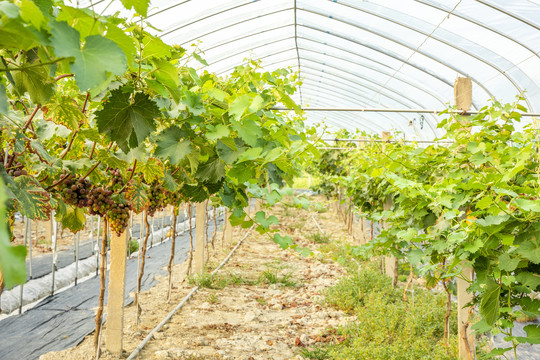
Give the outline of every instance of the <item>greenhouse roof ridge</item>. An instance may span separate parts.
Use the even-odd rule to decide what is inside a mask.
[[[472,79],[473,109],[466,114],[473,114],[494,98],[503,103],[514,102],[517,95],[522,95],[528,111],[524,117],[539,116],[540,106],[540,3],[524,0],[403,0],[398,2],[390,0],[185,0],[181,1],[153,0],[147,20],[163,29],[152,31],[166,42],[188,47],[199,40],[197,47],[209,65],[203,66],[194,60],[187,65],[226,76],[247,58],[260,60],[262,71],[272,71],[278,68],[289,68],[298,73],[302,83],[292,98],[305,110],[308,124],[315,124],[324,120],[333,129],[359,129],[374,133],[386,130],[401,130],[408,139],[431,140],[443,134],[437,125],[439,109],[453,103],[453,83],[458,76]],[[114,13],[118,11],[128,18],[133,14],[123,9],[120,2],[97,1],[91,5],[96,12]],[[424,129],[408,126],[414,113],[428,114]],[[90,7],[91,2],[71,0],[67,4]],[[366,109],[387,109],[383,111],[371,111]]]

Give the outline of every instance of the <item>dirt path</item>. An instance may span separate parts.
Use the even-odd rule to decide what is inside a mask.
[[[279,217],[281,235],[290,235],[300,246],[308,246],[316,253],[311,257],[302,257],[291,251],[283,251],[267,237],[252,231],[228,264],[219,273],[212,284],[213,288],[202,288],[147,345],[140,355],[139,359],[300,359],[299,353],[303,346],[320,341],[339,341],[332,336],[331,328],[353,320],[344,313],[325,307],[322,301],[324,291],[346,272],[333,261],[328,261],[318,250],[319,245],[307,239],[318,230],[311,217],[313,213],[323,229],[335,240],[348,238],[333,213],[314,213],[296,209],[275,207],[271,212]],[[141,301],[143,311],[139,328],[135,324],[135,309],[132,305],[126,309],[124,348],[129,354],[140,342],[193,287],[186,281],[179,283],[186,269],[184,264],[175,266],[175,287],[170,305],[165,302],[167,282],[164,277],[158,286],[143,294]],[[93,358],[92,336],[88,336],[78,347],[55,353],[50,353],[39,358],[44,360],[61,359],[65,360]],[[232,245],[220,250],[215,258],[211,259],[209,267],[214,267],[228,252]],[[236,229],[234,239],[239,240],[246,230]],[[105,351],[101,359],[117,359]],[[202,277],[199,282],[210,282],[209,277]]]

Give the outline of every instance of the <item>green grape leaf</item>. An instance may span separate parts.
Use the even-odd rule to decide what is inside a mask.
[[[518,337],[516,338],[519,342],[524,343],[536,344],[540,344],[540,325],[532,324],[525,326],[524,329],[527,335],[527,337]]]
[[[146,59],[154,57],[155,58],[162,58],[171,56],[171,47],[163,42],[159,37],[145,35],[143,39],[143,58]]]
[[[279,245],[282,249],[286,249],[292,245],[293,243],[293,241],[291,237],[289,236],[282,236],[278,233],[274,235],[273,240],[275,243]]]
[[[224,91],[220,89],[216,88],[209,88],[208,90],[207,88],[208,94],[209,96],[221,102],[224,101],[227,95],[228,94]]]
[[[179,186],[172,175],[171,174],[168,170],[166,170],[164,176],[163,182],[163,186],[168,190],[172,192],[176,192],[177,191]]]
[[[247,110],[250,105],[251,101],[251,97],[249,95],[245,94],[238,97],[230,104],[228,112],[233,119],[238,120],[242,117],[243,113]]]
[[[9,105],[7,96],[6,91],[6,89],[4,85],[0,83],[0,114],[8,114],[9,110]]]
[[[117,156],[111,151],[107,149],[101,149],[97,151],[96,159],[100,161],[105,165],[113,169],[119,168],[123,170],[127,168],[127,162],[121,159]],[[80,161],[84,160],[89,161],[83,165],[85,166],[90,166],[89,158],[84,158],[79,160]]]
[[[49,154],[40,141],[32,139],[31,141],[30,139],[30,146],[45,160],[50,163],[53,163],[55,159]]]
[[[157,157],[163,160],[169,160],[174,165],[178,165],[191,151],[191,141],[187,137],[187,133],[174,125],[157,134],[155,142],[157,146],[154,153]]]
[[[185,184],[181,187],[180,191],[182,195],[182,197],[189,200],[189,201],[196,202],[202,202],[206,200],[209,196],[209,195],[204,186],[200,185],[195,185]]]
[[[122,92],[122,89],[112,90],[110,97],[103,107],[103,109],[96,112],[98,130],[102,133],[106,133],[126,153],[132,148],[136,148],[140,143],[144,141],[151,132],[155,130],[156,125],[154,119],[160,115],[160,111],[155,102],[150,99],[146,94],[136,92],[133,102],[130,102],[130,94]]]
[[[530,200],[524,199],[518,198],[520,199],[515,199],[515,202],[518,207],[523,210],[528,211],[536,212],[540,212],[540,200]]]
[[[534,276],[537,274],[533,274],[528,272],[520,272],[520,273],[516,275],[516,280],[523,285],[530,288],[534,291],[539,285],[540,287],[540,277]]]
[[[265,212],[261,211],[260,211],[256,213],[255,217],[255,221],[261,226],[265,229],[269,229],[271,225],[277,225],[278,223],[278,218],[273,215],[272,215],[267,218]]]
[[[54,121],[54,123],[66,126],[69,130],[77,130],[81,123],[85,121],[85,115],[81,112],[71,96],[65,95],[59,95],[54,102],[46,104],[43,110],[46,120]]]
[[[205,110],[204,105],[203,103],[200,95],[191,91],[187,90],[186,89],[183,93],[183,97],[182,101],[188,108],[191,113],[196,116],[201,115]]]
[[[144,17],[148,16],[147,15],[148,8],[150,4],[150,0],[121,0],[122,3],[127,10],[131,10],[133,8],[138,14],[143,16]]]
[[[14,179],[14,186],[8,186],[15,196],[17,203],[17,207],[21,214],[33,220],[48,220],[50,217],[51,207],[49,194],[40,186],[36,179],[30,176],[20,176]]]
[[[195,59],[200,63],[206,66],[208,66],[209,65],[206,60],[202,58],[199,54],[195,53],[192,54]]]
[[[225,168],[223,162],[219,158],[215,157],[210,159],[209,161],[203,164],[199,164],[195,177],[201,181],[215,183],[222,179],[225,175]]]
[[[125,54],[128,64],[133,65],[135,56],[137,54],[137,50],[133,39],[129,36],[122,30],[116,26],[111,25],[107,28],[107,32],[105,36],[106,38],[115,42]]]
[[[238,158],[241,153],[235,146],[234,142],[227,142],[223,139],[218,140],[216,146],[217,152],[220,158],[227,164],[231,164],[235,162]],[[233,145],[233,148],[229,147]]]
[[[72,28],[65,22],[57,22],[52,25],[51,32],[52,36],[51,41],[57,56],[68,57],[73,57],[74,61],[71,65],[79,89],[84,91],[102,86],[104,82],[109,79],[109,73],[120,76],[127,70],[127,58],[123,51],[115,42],[100,35],[90,35],[85,38],[85,43],[82,49],[80,47],[80,37],[79,33],[76,29]]]
[[[32,24],[36,29],[40,30],[42,25],[46,19],[43,14],[33,1],[29,0],[21,0],[21,17],[24,21]]]
[[[540,239],[535,236],[530,239],[525,241],[521,243],[517,250],[518,254],[536,264],[540,264]]]
[[[2,21],[2,25],[0,28],[0,48],[10,48],[24,50],[29,50],[42,42],[30,28],[25,26],[18,18],[4,18]]]
[[[9,289],[19,284],[22,284],[26,282],[27,278],[25,262],[26,254],[26,248],[24,245],[12,246],[9,239],[11,238],[7,221],[0,221],[0,268],[5,286]],[[6,211],[7,189],[3,182],[0,178],[0,219],[6,219]]]
[[[216,140],[225,137],[229,136],[230,132],[230,131],[226,125],[222,124],[218,124],[213,128],[211,132],[206,133],[206,138],[210,140]]]
[[[164,174],[165,169],[161,161],[155,158],[151,157],[145,162],[138,163],[137,170],[142,173],[144,178],[147,183],[151,183],[162,178]]]
[[[250,104],[248,109],[249,111],[249,113],[255,113],[263,108],[264,104],[264,99],[258,93],[253,99]]]
[[[17,71],[13,73],[13,79],[15,83],[15,90],[18,95],[23,96],[27,91],[33,103],[44,104],[54,95],[54,79],[50,78],[48,71],[46,66],[38,66]]]
[[[61,223],[63,228],[66,228],[70,230],[74,233],[84,229],[84,226],[86,221],[86,217],[83,209],[66,204],[62,202],[59,202],[59,207],[58,211],[55,216],[56,220]]]
[[[148,203],[148,196],[146,190],[148,189],[148,185],[144,184],[145,183],[139,181],[129,186],[126,194],[132,207],[132,210],[137,214],[141,213],[146,207]]]
[[[481,300],[480,307],[480,313],[485,320],[488,325],[492,326],[498,318],[499,314],[500,294],[500,286],[492,278],[488,277],[486,280],[486,288]]]
[[[237,131],[241,139],[245,141],[249,145],[255,147],[257,144],[257,140],[263,135],[262,131],[260,127],[254,120],[250,119],[243,119],[242,123],[235,121],[231,121],[231,124],[234,130]]]
[[[510,272],[514,271],[517,267],[521,259],[517,258],[512,258],[509,253],[505,253],[501,255],[500,255],[498,259],[499,263],[498,265],[499,269],[500,269],[504,271]]]
[[[180,79],[178,73],[178,69],[168,61],[159,59],[155,59],[157,60],[153,61],[154,67],[153,75],[159,82],[167,87],[172,88],[177,88],[180,84]]]
[[[9,18],[13,19],[18,17],[20,12],[20,11],[19,7],[14,4],[9,2],[10,1],[0,1],[0,12]]]

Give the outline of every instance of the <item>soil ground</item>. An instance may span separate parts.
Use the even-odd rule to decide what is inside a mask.
[[[290,235],[298,245],[308,247],[314,251],[313,256],[303,257],[292,250],[282,250],[266,236],[252,230],[232,258],[219,272],[214,283],[214,288],[201,288],[191,299],[154,337],[139,354],[140,359],[301,359],[300,353],[303,347],[322,342],[339,342],[332,329],[355,319],[342,312],[325,306],[323,300],[325,289],[333,285],[346,272],[338,264],[325,258],[319,250],[319,245],[310,240],[312,235],[319,232],[315,220],[333,240],[353,242],[352,237],[345,232],[345,227],[334,212],[321,213],[279,206],[275,206],[268,211],[280,219],[279,231],[283,235]],[[173,290],[170,303],[166,302],[168,285],[167,277],[161,278],[158,285],[140,296],[142,313],[138,327],[135,323],[135,306],[130,306],[125,309],[124,357],[130,354],[146,336],[187,294],[193,286],[186,278],[187,263],[175,265],[173,272]],[[39,359],[46,360],[61,359],[65,360],[94,359],[93,335],[89,335],[78,347],[44,355]],[[210,269],[216,266],[247,231],[243,229],[234,229],[233,244],[221,245],[221,233],[217,238],[216,255],[211,257],[208,265]],[[104,350],[100,358],[106,360],[121,358]],[[221,289],[220,280],[230,283]]]

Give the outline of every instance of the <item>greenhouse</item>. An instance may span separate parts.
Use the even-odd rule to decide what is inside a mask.
[[[540,1],[536,0],[217,0],[0,0],[0,269],[0,360],[106,359],[365,359],[376,360],[457,359],[540,359]]]

